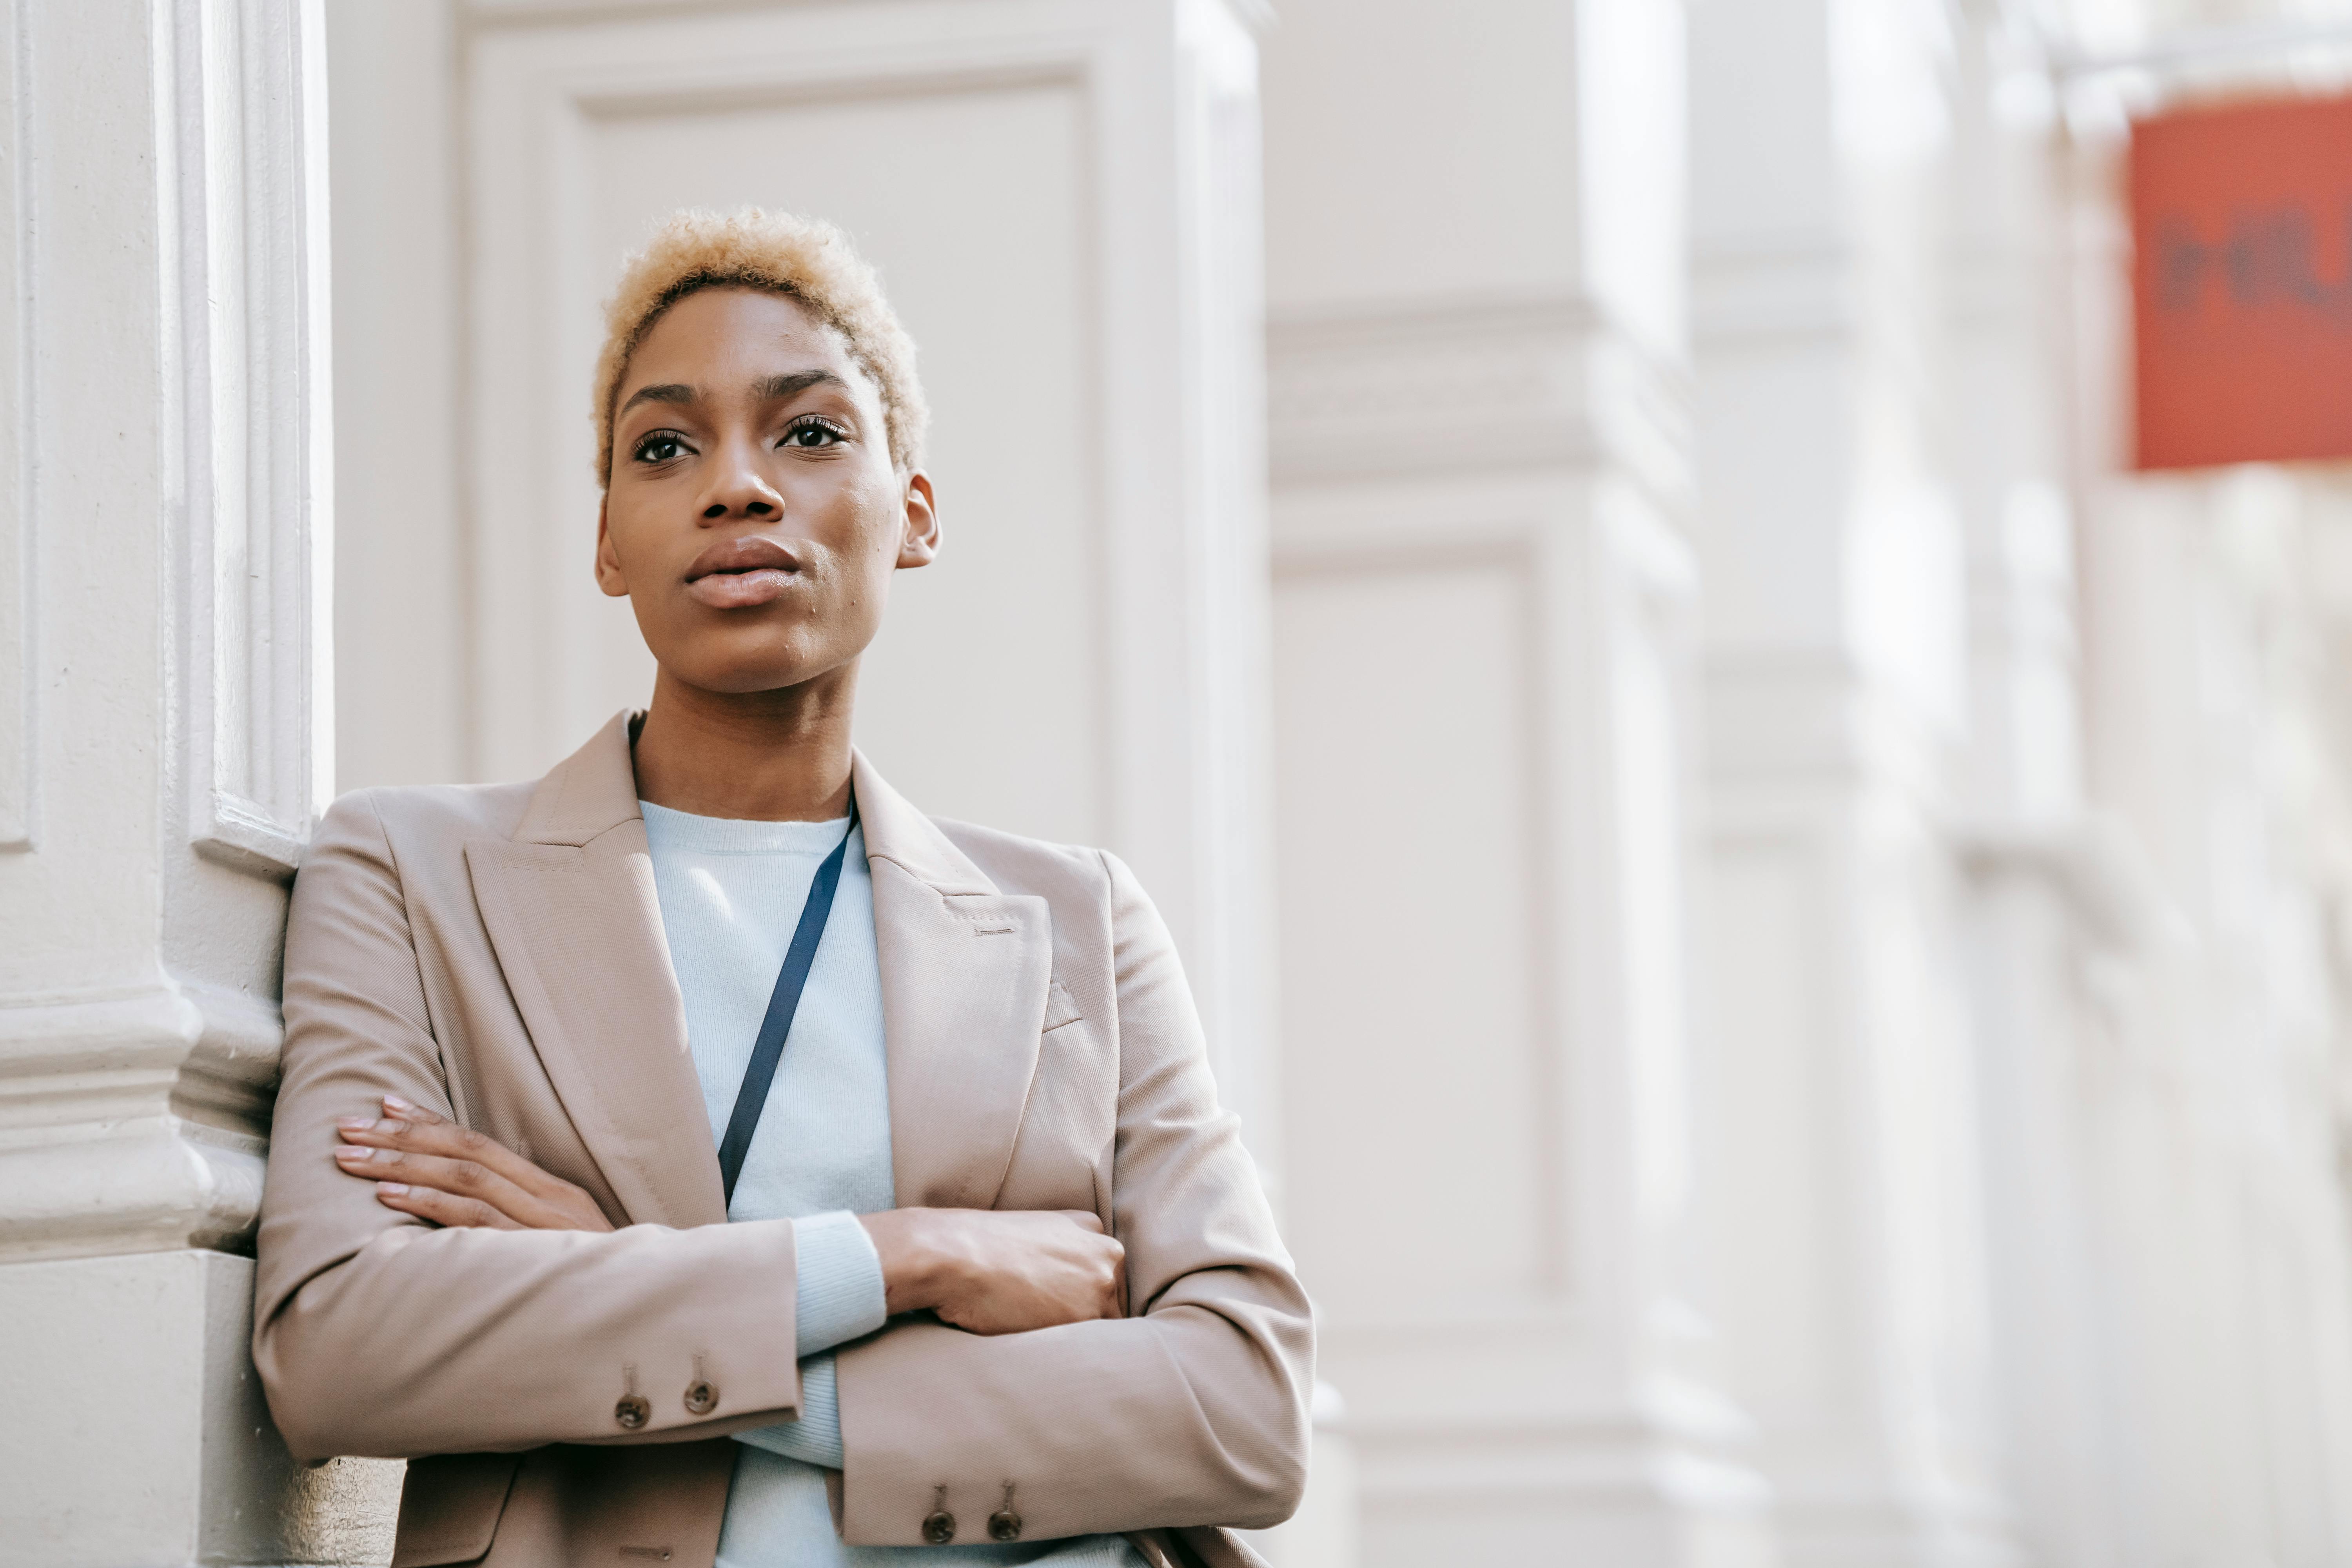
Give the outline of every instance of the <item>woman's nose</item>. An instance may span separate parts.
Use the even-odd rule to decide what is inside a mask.
[[[783,508],[781,496],[751,462],[740,459],[728,464],[723,479],[708,494],[700,514],[705,521],[718,521],[732,516],[768,519],[781,517]]]

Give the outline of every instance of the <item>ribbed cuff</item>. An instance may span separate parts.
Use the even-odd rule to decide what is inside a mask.
[[[799,1419],[735,1433],[738,1441],[782,1457],[836,1470],[845,1468],[845,1454],[840,1424],[835,1357],[829,1352],[804,1360],[800,1363],[801,1409]]]
[[[794,1220],[797,1353],[803,1360],[882,1328],[887,1319],[887,1297],[879,1257],[857,1216],[845,1210]],[[809,1368],[803,1365],[804,1399]],[[830,1398],[830,1362],[825,1367]]]

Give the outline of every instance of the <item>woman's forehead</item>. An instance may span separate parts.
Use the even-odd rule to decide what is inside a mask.
[[[820,368],[832,370],[855,384],[864,382],[840,332],[799,301],[780,294],[737,288],[699,289],[665,310],[633,353],[622,391],[624,397],[635,384],[654,381],[700,381],[699,370],[749,369],[756,374]]]

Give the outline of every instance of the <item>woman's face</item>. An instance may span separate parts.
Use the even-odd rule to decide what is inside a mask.
[[[878,391],[834,331],[790,298],[741,288],[697,291],[669,308],[634,352],[616,395],[611,477],[600,522],[595,572],[605,594],[628,596],[642,633],[666,677],[714,692],[778,690],[853,666],[876,634],[893,571],[927,564],[937,552],[938,531],[928,478],[894,472]]]

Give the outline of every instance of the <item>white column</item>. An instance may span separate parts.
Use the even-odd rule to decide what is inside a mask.
[[[1682,233],[1682,44],[1677,7],[1635,0],[1463,7],[1297,0],[1267,37],[1268,233],[1282,994],[1290,1234],[1322,1313],[1325,1373],[1346,1396],[1361,1478],[1366,1564],[1570,1562],[1633,1566],[1768,1562],[1762,1490],[1738,1458],[1745,1426],[1709,1373],[1710,1329],[1690,1295],[1694,1184],[1689,1042],[1693,612]]]
[[[1702,553],[1709,592],[1706,668],[1712,836],[1710,1083],[1717,1302],[1738,1394],[1756,1415],[1792,1565],[1992,1564],[2014,1560],[1996,1440],[1973,1076],[1959,936],[1963,890],[1947,823],[1967,802],[1952,777],[1968,722],[1966,551],[1959,508],[1944,469],[1942,193],[1952,138],[1943,15],[1934,7],[1828,0],[1692,0],[1694,231]]]
[[[380,1549],[381,1489],[363,1466],[298,1471],[269,1428],[247,1358],[254,1223],[279,1028],[275,998],[285,887],[322,795],[330,737],[323,110],[317,6],[288,0],[0,6],[8,309],[0,318],[0,1382],[15,1416],[0,1444],[0,1563],[32,1565],[346,1561]]]

